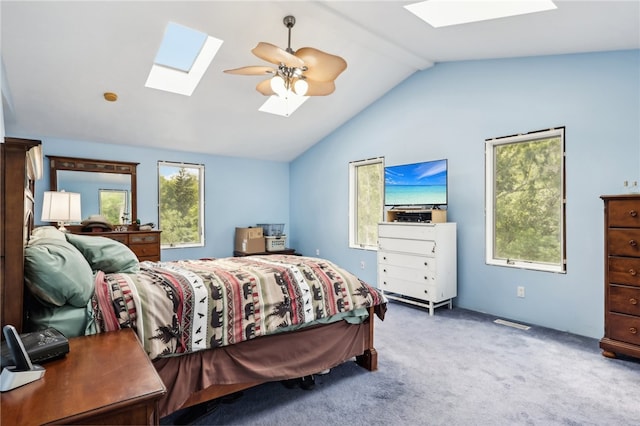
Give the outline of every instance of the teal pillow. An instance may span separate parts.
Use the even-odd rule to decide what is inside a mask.
[[[75,307],[70,305],[66,305],[57,307],[45,306],[35,301],[29,306],[28,331],[34,331],[43,330],[50,327],[54,328],[62,333],[65,337],[69,338],[86,335],[86,329],[91,320],[92,314],[91,301],[86,307]]]
[[[100,270],[106,273],[134,273],[139,271],[139,261],[135,254],[125,245],[115,240],[105,237],[82,235],[67,233],[66,236],[67,240],[79,250],[86,259],[94,271]]]
[[[90,266],[81,253],[72,245],[66,241],[55,238],[38,238],[28,244],[25,248],[25,283],[33,295],[44,303],[55,306],[61,306],[67,304],[77,307],[82,307],[86,306],[94,292],[94,277]]]

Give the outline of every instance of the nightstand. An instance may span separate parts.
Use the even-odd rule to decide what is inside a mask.
[[[46,371],[42,379],[1,394],[1,423],[6,425],[77,424],[159,424],[157,402],[167,391],[132,328],[99,334],[69,339],[70,352],[63,358],[43,364]]]

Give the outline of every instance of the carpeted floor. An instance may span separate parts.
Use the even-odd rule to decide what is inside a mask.
[[[440,307],[432,318],[422,309],[391,301],[385,322],[376,321],[375,346],[379,354],[379,370],[371,373],[350,361],[332,369],[329,374],[315,377],[316,384],[314,390],[287,389],[280,383],[268,383],[246,391],[237,399],[208,403],[208,413],[195,419],[189,419],[185,410],[162,419],[161,424],[180,424],[186,421],[200,425],[532,425],[640,425],[640,360],[629,358],[611,360],[601,356],[597,340],[533,326],[527,331],[493,323],[496,317],[456,308],[449,310]]]

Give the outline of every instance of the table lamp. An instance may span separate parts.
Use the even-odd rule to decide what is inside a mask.
[[[82,220],[81,213],[81,198],[79,193],[75,193],[62,191],[46,191],[44,194],[42,217],[42,222],[57,222],[59,231],[66,232],[65,223],[78,222]]]

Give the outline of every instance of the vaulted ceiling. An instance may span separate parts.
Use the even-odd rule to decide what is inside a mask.
[[[3,105],[6,135],[21,137],[56,138],[173,149],[220,155],[291,161],[417,71],[424,70],[440,62],[575,53],[640,48],[640,1],[556,1],[557,10],[435,29],[403,8],[412,1],[103,1],[5,1],[0,2]],[[349,67],[338,77],[333,95],[311,98],[288,118],[257,111],[267,98],[254,90],[261,77],[223,74],[222,70],[249,65],[269,65],[250,53],[260,40],[286,48],[288,33],[281,20],[289,14],[296,16],[291,42],[293,49],[310,46],[345,58]],[[198,30],[225,41],[191,97],[144,87],[167,23],[174,22]],[[118,102],[104,101],[103,92],[117,92]]]

